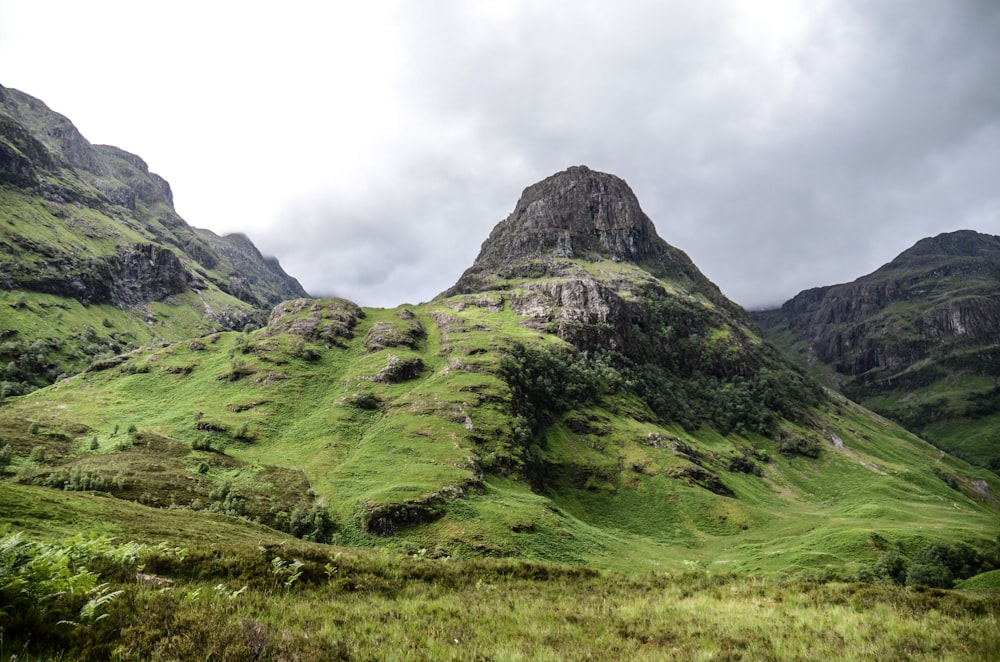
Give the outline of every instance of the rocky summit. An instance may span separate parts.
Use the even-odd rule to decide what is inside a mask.
[[[220,237],[192,228],[175,212],[170,184],[150,170],[142,158],[113,146],[90,144],[67,118],[51,110],[41,101],[17,90],[0,87],[0,183],[3,187],[3,206],[7,223],[0,237],[5,252],[0,274],[4,287],[54,293],[88,303],[111,303],[122,308],[162,300],[190,289],[217,289],[253,306],[272,306],[283,300],[307,295],[296,280],[287,275],[274,260],[265,260],[245,236]],[[151,265],[139,267],[135,256]]]
[[[680,348],[688,340],[713,328],[728,328],[725,345],[737,348],[710,369],[718,374],[751,373],[762,364],[748,337],[749,320],[742,308],[725,298],[719,289],[701,273],[686,254],[661,239],[627,183],[619,177],[577,165],[525,188],[513,212],[493,229],[473,264],[442,297],[490,292],[523,317],[527,326],[552,332],[584,351],[599,349],[615,351],[644,361],[649,357],[675,356],[678,365],[709,367],[695,358],[680,360]],[[674,335],[667,341],[660,328],[670,329]]]
[[[693,287],[714,299],[723,299],[717,289],[701,274],[686,254],[670,245],[658,236],[654,224],[643,211],[633,191],[623,179],[613,175],[592,170],[585,166],[574,166],[525,188],[511,215],[496,226],[482,246],[479,256],[448,293],[452,294],[486,290],[505,278],[561,274],[566,263],[556,264],[555,259],[573,259],[589,262],[604,260],[640,265],[657,277],[669,278]]]

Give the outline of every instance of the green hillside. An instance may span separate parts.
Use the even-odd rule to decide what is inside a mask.
[[[292,301],[274,315],[268,328],[250,334],[224,333],[124,355],[69,380],[7,403],[0,411],[0,428],[12,452],[7,500],[34,484],[88,494],[97,491],[151,507],[227,513],[319,540],[455,557],[510,556],[627,569],[682,568],[691,563],[732,571],[798,574],[851,573],[889,546],[912,550],[933,541],[964,541],[981,546],[1000,534],[995,494],[1000,487],[995,475],[967,466],[847,401],[830,396],[798,422],[782,420],[770,437],[754,432],[720,434],[707,424],[691,429],[662,421],[634,394],[604,387],[581,406],[549,410],[539,431],[520,443],[510,387],[499,375],[514,346],[573,357],[573,350],[553,336],[526,328],[508,307],[493,311],[457,296],[420,307],[363,311],[341,300]],[[103,499],[111,521],[118,507]]]

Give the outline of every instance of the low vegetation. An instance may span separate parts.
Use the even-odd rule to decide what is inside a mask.
[[[855,583],[782,580],[708,573],[696,568],[679,574],[659,573],[628,575],[531,562],[484,560],[457,561],[297,544],[180,548],[78,538],[47,544],[9,534],[0,539],[0,597],[4,626],[0,659],[129,660],[224,659],[228,660],[477,659],[533,660],[592,659],[839,659],[986,660],[1000,648],[996,593],[943,591],[920,586],[900,587],[885,582]]]

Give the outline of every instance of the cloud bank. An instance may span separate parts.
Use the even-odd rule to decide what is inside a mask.
[[[906,0],[645,2],[528,1],[338,4],[173,3],[161,12],[123,2],[65,3],[41,0],[22,7],[0,6],[0,61],[12,63],[2,83],[41,98],[76,122],[86,137],[138,153],[172,183],[179,212],[194,226],[247,233],[314,294],[337,294],[371,306],[424,301],[451,285],[475,257],[491,228],[511,211],[522,188],[570,165],[582,164],[626,178],[664,239],[683,250],[732,298],[750,309],[775,305],[807,287],[851,280],[876,268],[923,237],[963,227],[1000,235],[1000,85],[1000,5],[990,0]]]

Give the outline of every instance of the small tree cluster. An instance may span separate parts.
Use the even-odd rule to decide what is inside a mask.
[[[988,571],[1000,568],[1000,538],[993,550],[980,551],[964,543],[947,544],[943,543],[933,543],[921,548],[910,560],[897,551],[890,550],[882,554],[873,566],[862,573],[862,579],[872,579],[900,585],[920,585],[936,588],[952,588],[956,582]]]
[[[48,487],[61,488],[67,491],[104,490],[106,486],[106,481],[97,471],[85,470],[77,466],[67,470],[61,470],[48,475],[43,479],[37,482]]]
[[[819,442],[813,438],[790,435],[782,435],[777,444],[778,451],[784,455],[790,457],[798,455],[815,459],[819,457],[821,453],[821,447]]]
[[[310,507],[299,506],[293,509],[290,514],[285,511],[279,511],[274,516],[276,528],[286,531],[297,537],[308,541],[325,543],[331,541],[335,528],[335,524],[327,508],[319,504],[315,504]]]
[[[12,463],[13,459],[13,450],[9,444],[4,443],[3,445],[0,445],[0,470],[4,469]]]

